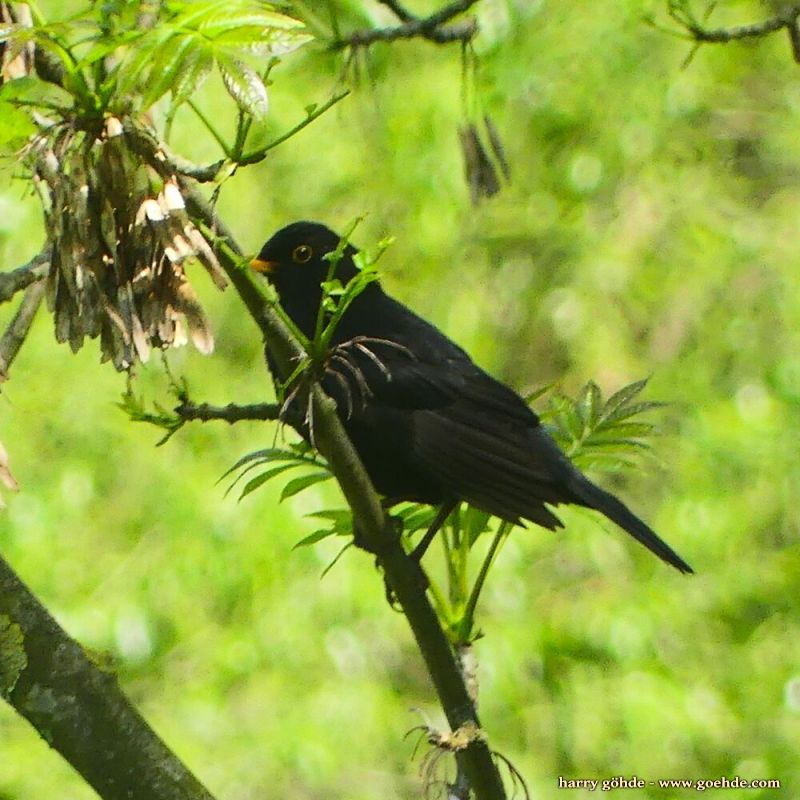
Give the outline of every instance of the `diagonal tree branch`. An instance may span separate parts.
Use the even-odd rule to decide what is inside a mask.
[[[6,563],[0,558],[0,695],[34,726],[51,746],[63,755],[104,800],[214,800],[212,796],[176,757],[132,706],[121,690],[113,672],[98,666],[76,642],[68,636]]]
[[[13,298],[16,293],[41,280],[47,275],[49,268],[49,254],[43,251],[26,264],[8,272],[0,272],[0,303],[4,303]]]
[[[0,383],[7,379],[8,371],[17,355],[29,332],[44,296],[45,286],[44,282],[40,281],[29,286],[16,313],[0,339]]]
[[[474,704],[466,687],[453,650],[428,599],[426,592],[427,582],[417,562],[405,552],[393,521],[386,513],[338,417],[335,403],[315,384],[311,390],[316,445],[328,462],[352,511],[359,546],[378,556],[388,582],[402,607],[424,659],[452,731],[480,732],[480,724]],[[302,351],[275,311],[262,285],[244,264],[241,250],[198,191],[186,181],[182,187],[189,211],[200,223],[217,232],[220,262],[259,327],[279,369],[287,375]],[[496,764],[484,736],[474,734],[456,757],[478,800],[499,800],[506,797]]]

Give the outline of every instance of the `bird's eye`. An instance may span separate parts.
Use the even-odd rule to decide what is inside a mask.
[[[309,246],[304,244],[296,247],[292,252],[292,258],[295,263],[303,264],[308,262],[311,258],[313,254],[313,249]]]

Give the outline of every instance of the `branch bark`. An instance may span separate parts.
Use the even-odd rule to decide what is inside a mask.
[[[723,44],[750,38],[761,38],[782,29],[787,29],[795,61],[800,63],[800,33],[798,19],[800,15],[800,4],[792,4],[787,6],[777,15],[760,22],[725,28],[707,28],[703,23],[699,22],[687,8],[675,6],[670,8],[669,15],[684,27],[692,39],[698,44],[708,43]]]
[[[17,311],[0,339],[0,384],[7,379],[9,368],[16,357],[29,332],[42,301],[45,290],[45,282],[38,282],[29,286]]]
[[[49,255],[43,252],[21,267],[10,271],[0,273],[0,303],[4,303],[13,298],[16,293],[45,278],[49,269]]]
[[[472,18],[450,24],[453,20],[476,4],[478,0],[455,0],[428,16],[423,18],[414,16],[395,0],[382,0],[383,4],[390,8],[402,23],[397,26],[356,31],[333,42],[330,46],[332,50],[340,50],[349,47],[363,47],[378,42],[388,42],[400,39],[423,38],[438,44],[446,44],[454,41],[469,42],[476,35],[478,28],[476,20]]]
[[[189,401],[183,401],[173,410],[183,421],[199,421],[203,422],[217,420],[225,421],[230,424],[245,420],[269,421],[279,419],[281,409],[280,405],[272,403],[266,403],[247,405],[239,405],[230,403],[225,406],[216,406],[206,403],[195,404]]]
[[[66,759],[105,800],[215,800],[212,796],[166,746],[133,707],[121,690],[114,674],[96,665],[78,643],[69,637],[4,561],[0,558],[0,694],[37,729],[44,739]]]
[[[337,415],[335,403],[316,384],[311,391],[315,442],[334,474],[353,513],[354,526],[358,532],[358,545],[376,555],[409,623],[452,730],[481,728],[474,704],[466,687],[453,650],[426,595],[427,582],[418,564],[404,550],[392,519],[387,515]],[[260,329],[281,371],[287,374],[302,352],[300,345],[291,335],[273,308],[256,276],[243,263],[242,251],[196,189],[186,182],[182,187],[189,211],[200,223],[217,231],[220,262]],[[466,776],[478,800],[502,800],[506,795],[493,755],[484,737],[474,736],[466,748],[455,753],[460,768]]]

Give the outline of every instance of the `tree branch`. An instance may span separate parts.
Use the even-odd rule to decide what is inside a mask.
[[[468,42],[472,40],[478,31],[477,21],[472,18],[449,24],[454,18],[464,13],[476,4],[478,0],[455,0],[427,17],[421,18],[415,17],[395,0],[380,0],[401,20],[402,24],[392,27],[356,31],[331,43],[330,48],[335,51],[351,47],[365,47],[377,42],[387,42],[400,39],[423,38],[438,44],[443,44],[455,41]]]
[[[377,555],[390,585],[402,607],[427,666],[452,731],[479,729],[480,723],[452,650],[426,594],[426,580],[417,563],[404,550],[392,519],[387,515],[338,417],[335,403],[315,384],[311,390],[315,443],[331,468],[353,513],[354,527],[358,532],[358,545]],[[280,371],[287,375],[303,351],[273,308],[263,286],[243,262],[241,250],[198,191],[185,181],[182,187],[189,212],[202,224],[217,231],[218,256],[221,264],[259,327]],[[496,765],[484,737],[475,735],[456,757],[478,800],[501,800],[505,793]]]
[[[272,403],[266,403],[247,405],[242,406],[230,403],[225,406],[216,406],[206,403],[197,404],[186,401],[179,404],[174,410],[177,415],[185,421],[199,421],[203,422],[217,420],[225,421],[230,424],[245,420],[255,420],[266,421],[279,419],[281,409],[280,405]]]
[[[175,756],[132,706],[121,690],[114,674],[94,663],[80,645],[68,636],[5,562],[0,558],[0,695],[34,726],[48,743],[61,754],[105,800],[213,800],[212,796]]]
[[[13,361],[17,355],[29,332],[44,295],[45,287],[44,282],[39,282],[29,286],[15,315],[0,339],[0,383],[7,379],[8,371]]]
[[[236,161],[226,158],[207,165],[197,165],[171,152],[163,142],[156,141],[151,131],[127,118],[122,124],[135,152],[146,156],[155,146],[161,153],[161,161],[169,165],[173,172],[201,183],[214,182],[226,168],[232,172],[236,167],[253,165],[265,159],[269,151],[294,136],[350,94],[350,90],[344,90],[333,95],[326,101],[307,113],[306,117],[290,129],[262,147],[241,155]]]
[[[796,61],[800,55],[800,49],[796,45],[798,38],[798,17],[800,17],[800,4],[793,4],[774,17],[761,22],[726,28],[710,29],[696,19],[693,14],[689,11],[686,3],[678,3],[670,2],[669,15],[686,29],[692,39],[698,43],[726,43],[751,38],[763,37],[784,28],[788,30]]]
[[[16,293],[41,280],[47,275],[49,268],[49,254],[43,251],[26,264],[9,272],[0,272],[0,303],[8,302]]]

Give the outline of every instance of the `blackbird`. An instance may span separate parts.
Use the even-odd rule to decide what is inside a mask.
[[[337,402],[338,414],[376,489],[385,496],[387,505],[404,500],[440,506],[436,520],[425,539],[425,547],[456,503],[463,501],[517,525],[527,520],[551,530],[564,526],[550,509],[561,504],[574,504],[599,511],[667,563],[687,574],[693,569],[617,498],[594,484],[569,461],[542,426],[538,417],[517,393],[476,366],[466,352],[430,324],[385,293],[377,281],[371,283],[352,301],[335,329],[321,382],[325,391]],[[273,284],[287,314],[306,336],[313,337],[322,296],[321,283],[328,279],[332,261],[323,257],[337,249],[341,237],[320,223],[296,222],[280,230],[267,242],[251,265]],[[348,243],[334,273],[343,285],[359,273],[353,259],[358,250]]]

